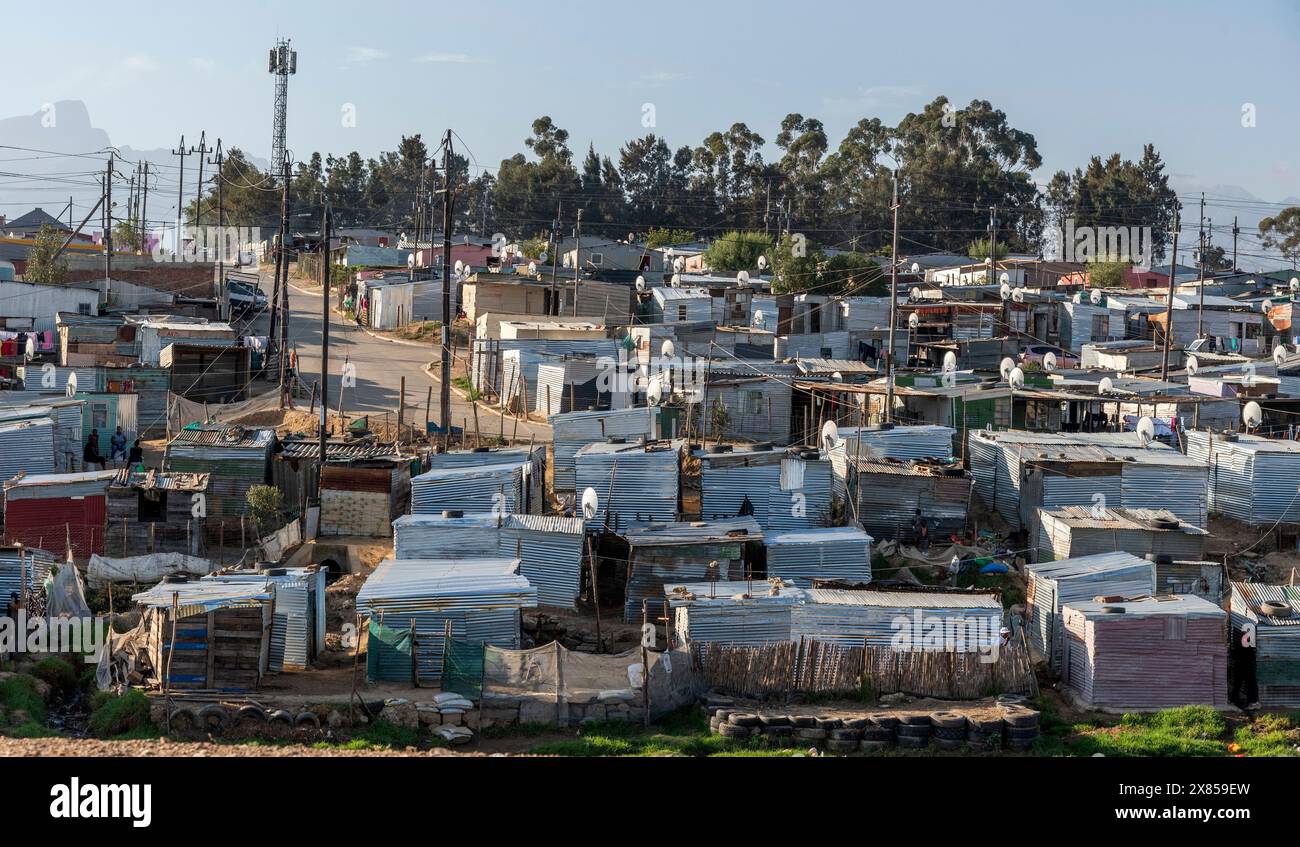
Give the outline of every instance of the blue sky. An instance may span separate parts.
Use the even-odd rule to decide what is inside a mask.
[[[434,136],[453,126],[480,166],[495,169],[501,158],[521,149],[532,118],[546,113],[571,132],[571,147],[614,155],[623,140],[642,134],[642,104],[655,104],[656,130],[676,148],[741,119],[770,141],[782,116],[794,110],[824,120],[833,146],[860,116],[878,116],[889,124],[942,93],[961,104],[982,97],[1005,111],[1014,126],[1034,133],[1045,160],[1044,181],[1057,168],[1079,166],[1094,152],[1139,156],[1142,142],[1154,141],[1182,187],[1237,186],[1269,202],[1300,196],[1300,73],[1297,69],[1300,8],[1295,2],[908,3],[810,2],[503,3],[279,2],[228,0],[220,4],[112,5],[73,0],[57,4],[14,4],[4,13],[6,83],[0,91],[0,117],[35,113],[47,101],[81,99],[115,144],[142,149],[174,146],[181,132],[196,139],[200,129],[263,158],[269,154],[272,86],[265,55],[276,36],[290,36],[299,52],[299,74],[290,82],[289,147],[296,153],[392,150],[403,132]],[[1257,126],[1240,125],[1245,103],[1256,106]],[[342,126],[344,104],[355,104],[356,127]]]

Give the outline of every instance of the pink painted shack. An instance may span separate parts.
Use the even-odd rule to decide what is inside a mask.
[[[1165,595],[1115,602],[1073,602],[1062,608],[1066,655],[1062,667],[1062,678],[1081,707],[1111,710],[1153,710],[1190,705],[1227,708],[1227,613],[1215,604],[1193,595]]]

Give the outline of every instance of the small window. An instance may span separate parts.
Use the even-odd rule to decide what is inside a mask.
[[[678,321],[688,321],[688,307],[685,305],[678,305]]]
[[[108,421],[108,407],[106,403],[96,403],[92,405],[92,427],[97,430],[103,430],[107,429]]]
[[[87,316],[91,315],[92,304],[83,302],[78,304],[77,310],[79,315]]]
[[[747,415],[759,415],[763,414],[763,395],[762,391],[746,390],[744,396],[744,401],[745,411]]]
[[[603,265],[603,253],[595,252],[589,255],[589,262],[594,265]]]
[[[166,520],[167,508],[166,491],[151,490],[149,491],[139,491],[138,496],[138,522],[160,522]]]

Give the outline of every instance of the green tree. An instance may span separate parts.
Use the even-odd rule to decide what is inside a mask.
[[[249,510],[255,521],[259,535],[276,530],[281,526],[281,521],[283,505],[283,495],[279,487],[267,485],[256,485],[249,488],[246,495],[246,499]]]
[[[28,263],[24,277],[26,281],[44,283],[62,283],[66,281],[68,273],[68,263],[64,257],[55,258],[63,243],[65,237],[51,225],[45,224],[37,234],[28,253]]]
[[[760,232],[733,230],[714,240],[705,253],[705,259],[711,269],[715,272],[723,273],[744,270],[753,271],[757,269],[758,257],[766,255],[771,261],[773,248],[771,238]]]
[[[652,227],[646,232],[645,239],[647,248],[654,249],[665,246],[689,242],[695,239],[693,230],[662,227]]]
[[[822,253],[809,247],[802,239],[786,233],[768,255],[773,267],[773,280],[772,287],[774,293],[790,293],[814,290],[819,290],[820,268],[825,259]]]
[[[817,283],[819,292],[849,296],[887,296],[888,286],[881,265],[869,256],[862,253],[837,253],[824,263],[819,270]]]
[[[1095,261],[1088,264],[1089,284],[1091,288],[1122,288],[1125,284],[1125,273],[1130,267],[1129,262],[1117,261]]]
[[[966,251],[966,255],[974,259],[981,260],[987,260],[990,256],[990,238],[983,238],[970,242],[967,246]],[[996,245],[996,258],[1000,259],[1005,257],[1008,253],[1006,244],[1000,241]]]
[[[1293,206],[1284,210],[1277,215],[1263,218],[1258,225],[1262,238],[1262,243],[1266,248],[1278,249],[1287,260],[1293,261],[1300,260],[1300,206]]]

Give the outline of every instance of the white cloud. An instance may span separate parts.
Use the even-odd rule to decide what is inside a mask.
[[[376,48],[361,46],[352,46],[348,48],[347,60],[351,63],[362,63],[386,59],[389,55],[385,52]]]
[[[470,63],[474,61],[468,54],[462,53],[456,53],[436,52],[423,55],[413,59],[414,62],[423,63]]]
[[[123,66],[130,71],[151,72],[157,70],[159,66],[156,61],[149,56],[144,54],[134,54],[126,57],[123,61]]]

